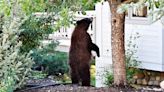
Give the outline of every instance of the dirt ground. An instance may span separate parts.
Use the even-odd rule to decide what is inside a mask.
[[[91,87],[85,87],[74,85],[54,85],[56,86],[52,85],[54,86],[39,87],[34,87],[21,90],[17,91],[14,92],[164,92],[164,91],[158,90],[160,91],[155,90],[157,91],[154,90],[142,89],[137,90],[129,87],[124,88],[112,87],[105,87],[101,88]]]
[[[87,87],[75,85],[73,85],[70,83],[57,83],[51,79],[43,79],[37,80],[39,79],[34,79],[32,80],[28,80],[27,83],[26,87],[21,89],[22,90],[13,91],[16,92],[164,92],[164,89],[163,91],[158,87],[153,87],[155,86],[150,87],[146,87],[140,86],[140,88],[137,86],[133,86],[133,88],[129,86],[123,87],[125,88],[115,87],[104,87],[100,88],[92,87]],[[137,89],[134,88],[139,88]]]
[[[51,86],[39,88],[29,89],[24,90],[20,91],[16,91],[19,92],[121,92],[119,91],[126,92],[136,92],[132,89],[126,89],[128,88],[124,89],[115,88],[111,88],[105,87],[107,88],[102,88],[88,87],[75,86],[65,85],[60,85],[56,86]]]

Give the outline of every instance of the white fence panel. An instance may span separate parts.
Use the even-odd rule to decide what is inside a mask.
[[[163,63],[164,62],[162,58],[163,58],[162,56],[162,52],[163,48],[162,41],[163,34],[161,21],[157,21],[157,22],[150,25],[131,24],[126,24],[125,38],[127,41],[132,34],[134,37],[136,32],[139,33],[140,38],[138,38],[136,44],[138,47],[136,55],[138,57],[137,59],[139,62],[140,60],[142,64],[141,64],[140,68],[153,70],[160,71],[164,71],[163,66],[164,66]]]
[[[136,56],[138,61],[141,61],[141,65],[140,68],[158,71],[164,71],[164,42],[163,37],[164,39],[164,33],[163,26],[161,23],[161,21],[156,21],[158,22],[151,24],[147,22],[149,22],[148,19],[142,20],[144,19],[138,20],[141,18],[132,18],[132,20],[128,19],[126,20],[125,25],[125,45],[128,45],[127,40],[129,40],[130,36],[136,36],[134,35],[137,31],[141,37],[136,40],[136,45],[138,46],[137,53],[134,55]],[[111,54],[111,28],[110,16],[110,11],[109,4],[106,2],[102,3],[97,3],[96,6],[96,43],[100,48],[101,56],[100,58],[96,58],[96,85],[97,87],[101,87],[105,86],[104,83],[104,76],[106,69],[111,70],[112,59]]]
[[[56,40],[60,41],[59,42],[59,47],[58,45],[57,50],[65,52],[68,52],[69,50],[71,36],[75,26],[74,24],[71,24],[70,27],[64,28],[65,27],[59,28],[61,29],[49,35],[49,39]],[[93,22],[92,23],[88,29],[88,31],[87,31],[90,35],[93,42],[95,42],[95,35],[92,34],[95,34],[95,26],[96,20],[95,15],[95,11],[86,11],[86,15],[84,15],[80,13],[75,14],[74,22],[75,22],[84,18],[93,18]]]
[[[100,50],[100,57],[98,58],[96,58],[96,87],[100,87],[105,86],[105,76],[106,72],[111,70],[112,61],[111,50],[111,27],[110,20],[109,16],[110,16],[109,6],[107,2],[103,3],[97,3],[96,6],[96,35],[95,33],[96,37],[96,44],[99,46]]]
[[[51,39],[69,39],[70,40],[72,32],[73,32],[75,25],[73,24],[71,24],[70,27],[63,28],[65,27],[59,28],[61,29],[55,32],[48,37]],[[92,40],[95,40],[93,36],[94,31],[92,31],[96,29],[94,29],[95,27],[95,15],[94,11],[86,11],[86,15],[84,15],[80,13],[75,14],[75,16],[74,20],[75,18],[74,22],[75,22],[84,18],[91,18],[92,16],[93,20],[93,21],[90,27],[89,27],[87,32],[91,35]]]

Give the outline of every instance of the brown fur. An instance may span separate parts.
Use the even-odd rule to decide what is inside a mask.
[[[69,54],[69,62],[71,70],[71,79],[73,84],[78,84],[80,81],[81,80],[83,86],[90,86],[90,73],[89,68],[90,70],[90,65],[89,63],[91,59],[91,50],[95,50],[96,51],[98,56],[99,56],[99,49],[94,43],[93,44],[90,36],[87,32],[87,30],[91,22],[88,18],[87,19],[83,19],[77,22],[77,26],[75,28],[71,38],[71,44]]]

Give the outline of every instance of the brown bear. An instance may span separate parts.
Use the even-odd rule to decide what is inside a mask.
[[[90,18],[85,18],[76,22],[76,26],[72,34],[71,39],[71,44],[69,52],[69,63],[71,71],[70,70],[71,76],[72,84],[79,84],[80,80],[82,84],[82,86],[90,86],[90,68],[91,54],[91,50],[97,51],[96,52],[98,57],[100,56],[99,53],[99,49],[97,45],[93,43],[92,42],[91,38],[89,34],[87,32],[89,26],[92,22],[92,19]]]

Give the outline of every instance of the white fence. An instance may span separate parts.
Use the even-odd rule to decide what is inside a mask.
[[[52,33],[54,34],[51,34],[49,38],[54,39],[70,39],[71,37],[71,35],[74,29],[74,25],[72,24],[73,25],[69,25],[71,26],[66,28],[64,27],[60,28],[60,30],[57,30],[59,31]],[[92,16],[93,20],[93,21],[90,27],[89,26],[88,32],[92,37],[93,39],[93,30],[96,30],[94,29],[95,27],[95,14],[94,13],[96,12],[92,11],[88,11],[87,10],[86,15],[82,15],[80,12],[80,14],[76,14],[74,20],[75,18],[75,22],[78,20],[85,18],[91,18]]]
[[[138,18],[140,17],[133,18],[128,16],[126,19],[125,26],[125,44],[127,44],[127,41],[131,35],[134,35],[137,31],[141,37],[137,39],[135,44],[138,46],[137,53],[134,55],[136,56],[138,61],[141,61],[141,65],[140,68],[158,71],[164,71],[164,39],[164,31],[163,26],[160,20],[155,23],[151,24],[150,23],[148,18]],[[96,86],[99,87],[105,86],[104,83],[105,78],[104,77],[105,71],[110,70],[111,70],[112,64],[111,45],[111,24],[109,4],[106,2],[102,2],[104,3],[97,3],[96,6],[96,10],[91,12],[87,12],[87,15],[77,15],[77,20],[78,20],[85,17],[91,17],[95,18],[88,32],[90,33],[94,42],[99,46],[100,50],[100,58],[96,58]],[[61,46],[65,46],[68,48],[61,48],[63,47],[57,48],[63,51],[68,51],[68,50],[70,43],[70,39],[72,31],[73,31],[74,25],[71,25],[71,27],[66,29],[62,28],[61,29],[60,31],[56,32],[50,36],[53,39],[59,39],[60,42],[61,40]]]
[[[59,47],[57,47],[57,50],[64,51],[64,52],[68,52],[70,44],[70,41],[71,35],[74,29],[75,25],[73,24],[71,24],[70,27],[64,28],[65,27],[59,28],[61,29],[57,31],[52,34],[49,35],[49,38],[53,40],[58,40],[60,43]],[[95,41],[95,36],[94,34],[96,33],[94,33],[96,29],[95,30],[95,25],[96,21],[95,12],[93,11],[86,11],[86,15],[84,15],[80,13],[75,14],[75,22],[78,20],[85,18],[91,18],[92,16],[93,20],[93,21],[87,32],[91,35],[91,38],[94,43]]]
[[[109,7],[108,3],[100,3],[96,4],[96,44],[99,46],[100,50],[100,57],[98,58],[96,58],[96,87],[100,87],[105,86],[104,84],[105,80],[105,76],[104,76],[106,73],[106,71],[112,71],[111,68],[112,62],[111,45],[111,26],[110,22],[111,23]]]
[[[149,18],[131,17],[127,16],[129,17],[126,17],[125,26],[125,43],[126,47],[124,48],[127,48],[128,41],[131,35],[134,36],[136,35],[134,35],[136,32],[139,33],[140,38],[137,39],[134,44],[138,45],[137,52],[135,55],[137,58],[138,56],[137,61],[141,61],[141,65],[138,67],[145,69],[153,70],[158,71],[164,71],[164,39],[164,31],[163,26],[160,20],[152,24],[150,23]],[[96,58],[96,86],[99,87],[105,86],[104,83],[104,79],[105,79],[103,75],[107,72],[104,72],[110,68],[111,68],[112,61],[111,52],[111,24],[109,4],[106,2],[102,3],[98,3],[96,6],[96,42],[99,46],[100,48],[101,56],[100,58]],[[130,14],[130,12],[127,13]]]

